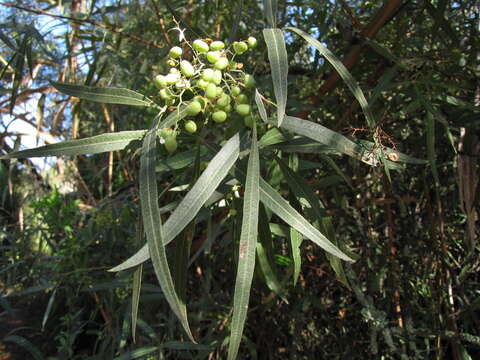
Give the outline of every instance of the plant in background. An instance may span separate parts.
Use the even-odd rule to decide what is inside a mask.
[[[158,74],[153,81],[159,95],[149,97],[129,89],[92,87],[62,83],[52,83],[58,90],[68,95],[96,102],[148,107],[158,112],[149,129],[116,132],[10,153],[2,158],[91,154],[121,150],[136,140],[141,140],[139,184],[142,219],[147,242],[138,252],[110,271],[119,271],[136,268],[134,279],[133,328],[136,320],[142,264],[151,258],[155,273],[168,303],[191,341],[196,341],[190,329],[184,295],[185,282],[172,269],[167,258],[166,246],[172,242],[178,243],[184,266],[188,267],[189,243],[182,245],[182,232],[188,231],[202,208],[213,208],[232,198],[243,203],[235,218],[241,220],[240,231],[232,233],[238,243],[238,259],[228,359],[236,359],[247,314],[251,286],[257,256],[259,268],[271,290],[282,296],[282,284],[272,271],[271,257],[265,243],[272,234],[267,224],[274,219],[281,219],[288,225],[293,264],[292,281],[297,282],[300,270],[300,245],[305,237],[327,252],[332,267],[342,281],[347,282],[340,260],[351,261],[356,257],[335,239],[333,226],[316,194],[297,173],[299,157],[294,153],[285,163],[278,146],[295,146],[299,144],[314,146],[320,144],[335,154],[344,154],[371,166],[383,166],[388,175],[402,163],[425,163],[384,146],[375,131],[376,124],[363,92],[343,64],[317,40],[297,28],[284,29],[299,35],[323,55],[342,77],[360,104],[372,135],[372,142],[352,140],[319,124],[286,114],[288,61],[283,31],[276,26],[274,5],[267,0],[265,10],[269,25],[263,32],[270,62],[275,100],[265,98],[256,87],[253,75],[244,71],[245,65],[238,61],[244,53],[258,45],[254,37],[231,43],[219,40],[197,39],[191,42],[184,39],[169,50],[167,63],[170,68],[167,74]],[[174,208],[167,220],[162,224],[158,202],[159,196],[156,170],[161,156],[179,151],[168,159],[173,169],[182,169],[189,165],[196,169],[196,178],[188,187],[188,192]],[[260,174],[273,158],[295,197],[291,204]],[[272,106],[276,109],[276,116],[268,116]],[[201,161],[209,162],[200,174]],[[157,149],[158,139],[164,149]]]

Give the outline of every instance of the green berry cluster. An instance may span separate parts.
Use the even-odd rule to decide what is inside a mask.
[[[210,120],[216,123],[222,123],[229,119],[233,111],[241,117],[245,125],[251,127],[253,123],[250,104],[252,99],[251,92],[255,86],[255,80],[253,76],[243,71],[243,64],[236,61],[236,57],[257,46],[257,40],[251,36],[247,40],[235,42],[227,47],[223,41],[217,41],[198,39],[191,43],[186,42],[181,46],[174,46],[169,50],[167,63],[170,67],[169,73],[157,75],[154,79],[153,83],[159,90],[158,96],[165,105],[175,108],[186,104],[186,111],[189,117],[184,122],[184,129],[189,133],[195,133],[198,128],[198,122],[202,120],[204,125],[208,124]],[[168,152],[176,151],[177,145],[176,139],[177,131],[177,125],[174,129],[161,129],[159,134],[164,140],[164,145]]]

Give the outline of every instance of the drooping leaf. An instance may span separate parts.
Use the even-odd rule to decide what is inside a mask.
[[[280,127],[284,118],[287,99],[287,93],[288,61],[284,36],[281,30],[276,28],[263,29],[263,33],[267,46],[268,54],[272,75],[273,84],[277,107],[277,126]]]
[[[259,201],[259,157],[257,139],[256,126],[255,121],[253,125],[252,141],[247,170],[242,220],[242,224],[239,247],[239,254],[237,274],[235,284],[233,314],[228,353],[228,359],[232,360],[236,359],[243,332],[248,309],[248,305],[250,297],[250,292],[255,266],[255,255],[258,231]]]
[[[148,347],[144,347],[136,349],[132,351],[127,352],[113,359],[116,360],[132,360],[140,358],[144,358],[147,355],[151,354],[159,349],[157,346],[152,346]]]
[[[131,317],[131,329],[133,342],[137,341],[136,340],[136,331],[140,298],[142,279],[143,268],[143,264],[140,264],[135,270],[133,275],[132,288],[132,294]]]
[[[4,342],[12,342],[16,344],[18,346],[28,351],[34,360],[42,360],[45,358],[44,357],[38,348],[28,340],[25,338],[21,336],[15,335],[8,335],[1,340]]]
[[[143,225],[147,239],[148,248],[150,253],[155,272],[165,297],[171,308],[180,321],[184,329],[191,341],[195,342],[191,333],[188,323],[185,304],[179,297],[176,291],[169,267],[163,237],[163,230],[158,203],[158,194],[155,169],[156,157],[156,140],[157,136],[155,127],[146,134],[143,144],[140,165],[139,184],[140,200],[142,212]]]
[[[353,261],[350,257],[345,254],[314,227],[299,213],[273,188],[264,180],[260,177],[260,199],[264,204],[267,207],[289,225],[293,227],[304,236],[312,241],[326,251],[346,261]]]
[[[268,122],[268,117],[265,106],[264,107],[262,96],[258,90],[259,89],[255,89],[255,101],[261,118],[264,122]]]
[[[164,224],[164,244],[166,245],[175,238],[196,215],[201,208],[210,197],[238,158],[240,149],[240,138],[238,134],[229,139],[229,140],[215,156],[192,188],[187,194]],[[121,264],[108,271],[121,271],[135,266],[149,259],[148,247],[145,244],[137,253]]]
[[[77,140],[66,141],[54,144],[47,145],[32,149],[30,149],[14,152],[1,156],[0,158],[19,158],[34,157],[57,156],[73,155],[94,154],[124,149],[129,143],[135,140],[140,140],[145,134],[145,130],[139,130],[135,131],[125,131],[121,132],[104,134]]]
[[[365,148],[342,135],[327,128],[319,124],[297,118],[296,117],[286,116],[282,125],[282,127],[297,134],[302,135],[338,151],[339,152],[356,158],[370,165],[374,166],[378,164],[378,160],[376,158],[371,152],[367,152]]]
[[[153,102],[141,94],[129,89],[121,88],[112,88],[94,87],[56,82],[52,82],[52,84],[56,89],[65,94],[83,99],[101,103],[120,104],[135,106],[152,106]]]
[[[319,42],[319,41],[303,31],[294,27],[286,27],[285,29],[293,31],[305,39],[310,44],[316,48],[327,60],[334,68],[346,84],[359,103],[365,115],[368,125],[372,130],[375,125],[375,120],[364,94],[357,82],[348,70],[338,58],[327,48]]]

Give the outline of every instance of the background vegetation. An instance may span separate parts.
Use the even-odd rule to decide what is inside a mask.
[[[359,104],[328,62],[294,32],[284,32],[289,60],[287,113],[322,125],[357,141],[379,139],[383,145],[425,161],[417,164],[399,163],[387,173],[383,165],[373,167],[300,137],[277,143],[262,161],[262,176],[301,212],[306,212],[280,163],[289,165],[313,190],[324,207],[322,222],[331,222],[329,238],[357,259],[334,272],[324,251],[307,241],[302,242],[300,259],[290,245],[298,235],[277,218],[262,213],[259,222],[270,223],[268,258],[281,288],[272,287],[270,275],[256,269],[239,359],[475,359],[480,357],[480,323],[478,217],[478,156],[480,152],[479,2],[466,0],[314,1],[278,1],[277,28],[293,26],[311,34],[341,59],[364,91],[377,123],[369,127]],[[139,144],[133,143],[123,151],[86,156],[55,158],[47,166],[25,159],[0,161],[1,314],[0,359],[98,359],[169,358],[222,359],[226,357],[238,250],[242,203],[232,190],[224,191],[226,202],[202,209],[194,232],[189,229],[192,256],[186,279],[189,319],[197,344],[189,343],[165,300],[149,261],[139,270],[114,273],[106,271],[125,260],[144,244],[138,191]],[[146,95],[156,95],[151,79],[167,70],[165,60],[170,46],[178,44],[177,26],[185,30],[186,38],[244,39],[253,34],[260,45],[242,58],[245,68],[256,76],[258,88],[269,98],[274,99],[267,49],[262,36],[264,3],[257,1],[180,1],[156,0],[134,1],[30,1],[2,2],[0,30],[2,153],[18,149],[25,134],[10,130],[12,121],[21,120],[34,126],[36,136],[47,143],[88,137],[102,133],[149,128],[156,113],[150,109],[89,102],[58,93],[49,82],[56,81],[93,86],[129,88]],[[178,186],[191,183],[196,173],[192,166],[175,168],[177,158],[160,148],[156,175],[165,192],[160,195],[160,205],[174,204],[185,195]],[[135,334],[131,334],[132,280],[143,278]],[[209,133],[209,143],[217,144],[229,137],[229,129],[220,126]],[[191,150],[192,139],[180,135],[178,154]],[[296,283],[294,274],[299,262],[302,268]]]

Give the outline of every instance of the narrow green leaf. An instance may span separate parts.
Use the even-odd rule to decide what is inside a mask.
[[[300,247],[303,241],[303,238],[299,232],[292,227],[291,226],[289,233],[289,237],[292,254],[294,270],[293,273],[293,280],[294,286],[296,285],[300,274],[302,261],[301,260],[301,256]]]
[[[131,329],[133,342],[135,343],[136,339],[136,331],[140,298],[142,279],[143,268],[143,264],[140,264],[135,270],[133,274],[132,291],[131,319]]]
[[[229,140],[215,156],[192,188],[183,199],[172,214],[164,224],[164,244],[166,245],[175,238],[196,215],[201,208],[214,192],[220,183],[225,177],[239,156],[240,148],[240,138],[238,133]],[[137,253],[121,264],[108,271],[121,271],[135,266],[149,259],[148,247],[145,244]]]
[[[277,104],[277,126],[280,127],[284,118],[287,99],[287,93],[288,61],[284,36],[281,30],[276,28],[271,28],[269,29],[264,29],[263,33],[267,46],[269,60],[271,68],[274,91]]]
[[[268,23],[269,27],[273,28],[277,26],[277,16],[276,18],[278,2],[277,0],[263,0],[264,11],[264,15],[267,20],[267,25]]]
[[[371,152],[367,152],[365,148],[342,135],[327,128],[319,124],[313,122],[290,116],[286,116],[283,122],[282,127],[297,134],[302,135],[316,141],[340,152],[358,159],[370,165],[375,166],[379,163],[376,158]]]
[[[248,163],[244,196],[243,214],[239,248],[239,256],[234,298],[233,314],[228,353],[228,359],[232,360],[236,359],[247,315],[251,287],[255,265],[255,255],[258,231],[259,201],[259,158],[256,128],[255,122],[253,128],[251,149]]]
[[[273,188],[264,180],[260,177],[260,199],[265,205],[267,207],[284,221],[326,251],[346,261],[353,261],[350,257],[345,254],[314,227],[299,213]]]
[[[182,105],[178,107],[167,116],[158,126],[159,129],[169,127],[176,125],[176,123],[184,118],[188,115],[187,111],[188,105],[182,104]]]
[[[375,125],[375,121],[368,103],[363,92],[356,81],[345,66],[343,64],[331,51],[314,38],[300,29],[293,27],[286,27],[285,29],[293,31],[305,39],[310,44],[318,50],[320,54],[324,56],[337,72],[344,81],[359,103],[365,115],[368,125],[372,130]]]
[[[148,247],[156,275],[166,299],[172,310],[178,318],[191,341],[195,342],[191,333],[188,323],[185,304],[180,299],[176,291],[169,267],[163,237],[163,230],[158,203],[158,195],[155,170],[156,156],[156,129],[154,128],[146,134],[143,144],[140,164],[139,187],[143,224],[146,234]]]
[[[150,347],[144,347],[133,350],[123,354],[122,355],[115,358],[114,360],[131,360],[145,357],[147,355],[151,354],[159,349],[157,346],[152,346]]]
[[[139,130],[135,131],[126,131],[114,133],[108,133],[87,138],[76,140],[66,141],[54,144],[47,145],[35,148],[10,153],[0,157],[4,159],[11,158],[40,157],[49,156],[79,155],[88,154],[94,154],[119,150],[123,149],[131,142],[135,140],[140,140],[145,134],[146,130]]]
[[[52,82],[52,85],[59,91],[65,94],[83,99],[101,103],[120,104],[135,106],[152,106],[153,102],[141,94],[129,89],[121,88],[110,88],[94,87],[56,82]]]
[[[42,360],[45,358],[44,357],[38,348],[28,340],[21,336],[15,335],[10,335],[3,338],[3,342],[12,342],[16,344],[20,347],[24,349],[29,352],[34,360]]]
[[[264,106],[263,102],[263,98],[258,89],[255,89],[255,100],[260,116],[263,121],[267,123],[268,121],[268,117],[265,106]]]
[[[58,288],[55,288],[52,293],[49,299],[44,315],[42,321],[42,331],[44,330],[46,323],[47,322],[53,306],[54,301],[56,294]]]
[[[278,130],[278,128],[273,128],[269,130],[260,138],[259,143],[259,148],[261,148],[269,146],[283,142],[287,140],[287,137]]]
[[[176,170],[184,168],[190,166],[194,163],[196,156],[198,150],[188,150],[163,160],[157,163],[156,170],[157,172],[166,171]],[[211,157],[207,148],[201,146],[200,151],[200,160],[204,161],[210,159]]]

